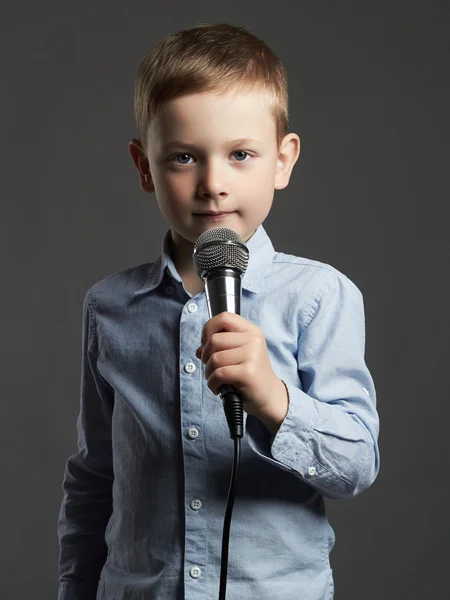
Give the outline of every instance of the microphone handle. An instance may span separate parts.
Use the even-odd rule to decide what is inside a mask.
[[[209,315],[211,318],[222,312],[230,312],[240,315],[241,299],[241,273],[236,269],[225,267],[218,267],[209,272],[206,276],[205,281],[205,290]],[[238,391],[229,384],[225,384],[220,387],[220,394],[230,433],[231,439],[242,438],[244,426],[243,421],[243,401]]]

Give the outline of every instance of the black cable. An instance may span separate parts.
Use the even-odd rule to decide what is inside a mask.
[[[224,522],[222,542],[222,549],[221,566],[220,579],[219,600],[225,600],[226,596],[227,571],[228,563],[228,556],[229,534],[236,487],[240,457],[241,438],[235,436],[234,441],[234,457],[230,484]]]
[[[239,395],[234,391],[228,391],[222,396],[224,409],[230,432],[230,436],[234,441],[234,457],[232,469],[226,509],[224,523],[222,541],[222,550],[220,579],[219,600],[226,600],[226,594],[229,536],[232,513],[237,484],[241,450],[241,439],[243,436],[243,402]]]

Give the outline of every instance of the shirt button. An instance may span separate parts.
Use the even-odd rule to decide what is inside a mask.
[[[184,366],[184,370],[188,373],[193,373],[196,369],[196,367],[194,363],[193,362],[189,362]]]
[[[173,287],[169,286],[165,288],[166,293],[168,294],[172,294],[173,290]]]
[[[197,510],[196,511],[200,509],[202,505],[202,503],[199,499],[195,499],[190,502],[190,506],[193,510]]]
[[[190,576],[195,579],[201,576],[201,569],[197,566],[195,566],[190,569]]]
[[[310,466],[308,469],[308,473],[310,476],[314,476],[317,472],[316,468],[314,466]]]
[[[199,433],[198,429],[194,427],[190,427],[188,430],[188,437],[191,439],[196,439],[199,435]]]
[[[192,313],[193,313],[197,312],[198,308],[196,303],[192,302],[190,304],[189,302],[188,308],[187,306],[189,312]]]

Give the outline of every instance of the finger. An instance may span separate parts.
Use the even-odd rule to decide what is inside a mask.
[[[215,370],[232,365],[237,365],[243,363],[246,359],[246,353],[245,348],[241,347],[239,348],[227,349],[213,354],[206,363],[205,368],[205,376],[209,381],[209,378]]]
[[[203,344],[215,333],[225,331],[232,332],[230,331],[241,332],[248,331],[251,326],[251,324],[243,317],[234,313],[226,312],[222,312],[215,316],[205,323],[204,327],[203,327],[201,340]]]
[[[219,395],[221,386],[225,384],[232,384],[238,391],[245,385],[244,378],[245,372],[241,364],[234,364],[232,365],[224,366],[217,369],[212,373],[208,379],[208,386],[214,395]]]
[[[245,345],[248,341],[248,333],[224,332],[215,332],[208,341],[196,350],[196,356],[206,363],[210,357],[212,355],[217,352],[228,349],[236,348]]]

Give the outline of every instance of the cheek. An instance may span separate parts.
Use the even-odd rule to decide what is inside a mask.
[[[160,174],[155,180],[155,189],[157,194],[164,202],[167,206],[174,206],[183,203],[183,199],[186,199],[186,203],[191,198],[192,194],[190,179],[186,177],[175,176],[169,172],[165,174]]]
[[[274,188],[274,175],[269,169],[259,171],[255,176],[250,178],[244,182],[244,187],[256,203],[259,198],[264,200],[270,195]]]
[[[258,220],[264,220],[268,214],[272,205],[274,197],[274,182],[273,177],[268,176],[266,172],[263,176],[263,174],[257,179],[251,182],[249,181],[245,188],[241,190],[240,196],[242,199],[242,207],[247,215],[248,216],[253,216]]]

